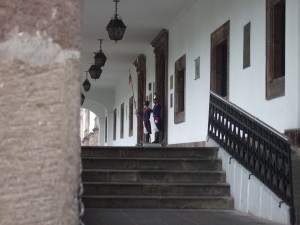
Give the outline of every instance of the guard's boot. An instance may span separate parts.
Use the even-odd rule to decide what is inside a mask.
[[[146,133],[145,138],[146,143],[149,143],[149,139],[150,135],[148,133],[147,135]]]
[[[155,132],[155,138],[154,142],[151,143],[159,143],[159,132]]]

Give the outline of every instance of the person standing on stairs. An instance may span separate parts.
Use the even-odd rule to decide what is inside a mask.
[[[159,143],[159,135],[160,131],[163,131],[163,128],[161,116],[161,105],[159,103],[159,98],[156,93],[155,95],[154,93],[153,102],[154,103],[152,111],[153,113],[154,122],[156,126],[155,129],[155,139],[153,143]]]
[[[149,143],[150,141],[150,134],[152,133],[151,130],[150,116],[152,112],[152,109],[149,108],[149,101],[145,101],[144,105],[144,109],[143,112],[137,112],[137,115],[141,116],[143,121],[144,132],[145,136],[145,143]]]

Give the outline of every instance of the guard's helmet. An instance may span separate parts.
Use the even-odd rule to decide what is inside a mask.
[[[157,94],[154,94],[153,99],[154,100],[159,100],[159,98]]]

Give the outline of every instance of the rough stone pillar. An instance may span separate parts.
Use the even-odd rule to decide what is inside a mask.
[[[78,225],[78,216],[77,193],[80,168],[79,113],[80,107],[79,53],[80,43],[80,18],[81,10],[80,0],[29,0],[23,1],[1,0],[0,5],[0,224],[11,225]]]
[[[300,39],[299,41],[300,35],[300,28],[299,30],[300,22],[300,0],[298,0],[298,94],[296,91],[296,93],[298,97],[298,127],[300,130],[300,103],[299,105],[300,99]]]

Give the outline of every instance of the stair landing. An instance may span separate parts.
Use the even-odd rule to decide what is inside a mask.
[[[247,214],[232,210],[212,210],[176,209],[87,209],[83,218],[84,223],[87,225],[197,225],[261,225],[279,225],[279,224]]]

